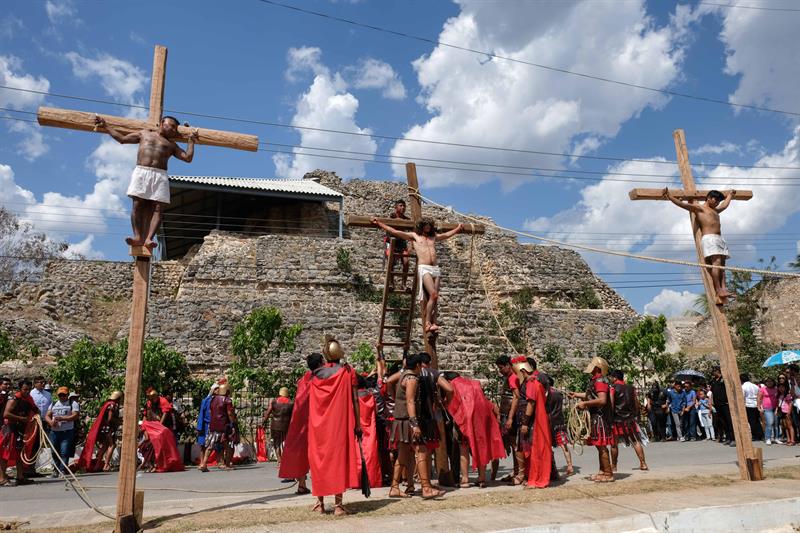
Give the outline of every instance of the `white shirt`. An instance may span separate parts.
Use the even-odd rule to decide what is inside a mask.
[[[46,415],[48,409],[52,403],[52,398],[51,393],[45,390],[40,391],[34,387],[30,393],[31,398],[32,397],[42,416]]]
[[[63,402],[59,400],[50,406],[51,416],[54,418],[58,416],[65,417],[80,410],[77,402],[68,400]],[[74,421],[61,421],[56,423],[51,427],[52,431],[65,431],[74,429]]]
[[[742,389],[744,397],[745,405],[748,408],[757,408],[757,399],[759,390],[758,386],[748,381],[742,384]]]

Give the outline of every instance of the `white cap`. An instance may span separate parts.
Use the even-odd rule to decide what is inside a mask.
[[[212,393],[217,390],[220,386],[219,384],[215,382],[215,383],[211,385],[210,390],[211,394]]]

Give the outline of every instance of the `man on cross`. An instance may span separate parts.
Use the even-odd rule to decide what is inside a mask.
[[[427,305],[425,311],[425,322],[426,326],[425,333],[438,331],[440,327],[436,324],[436,317],[441,278],[441,272],[438,265],[435,247],[436,242],[445,240],[461,232],[464,227],[460,224],[452,230],[438,235],[434,221],[426,218],[421,219],[417,224],[414,233],[397,230],[381,222],[376,218],[372,218],[371,222],[394,237],[413,242],[417,258],[418,275],[420,279],[418,299],[423,301],[423,296],[427,294]]]
[[[730,257],[728,246],[721,235],[721,224],[719,214],[728,207],[735,194],[735,190],[730,190],[727,196],[716,190],[709,191],[704,204],[687,203],[674,196],[667,188],[663,188],[663,196],[671,201],[676,205],[695,214],[697,223],[702,234],[701,245],[703,255],[706,264],[725,267],[726,258]],[[709,268],[716,295],[716,305],[726,304],[729,294],[726,286],[725,271],[719,268]]]
[[[163,206],[170,204],[170,194],[167,167],[169,158],[173,156],[180,160],[190,163],[193,159],[195,142],[198,138],[196,129],[190,137],[185,151],[172,140],[178,135],[178,119],[166,115],[162,120],[158,131],[143,130],[125,135],[107,123],[102,117],[96,116],[95,121],[96,126],[103,129],[120,144],[139,144],[136,167],[133,172],[127,194],[133,201],[131,219],[133,236],[125,239],[129,246],[144,246],[151,250],[157,246],[153,239],[161,221]]]

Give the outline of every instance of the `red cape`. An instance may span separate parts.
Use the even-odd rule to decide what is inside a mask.
[[[310,390],[309,383],[311,376],[311,372],[307,372],[298,382],[293,411],[284,444],[284,448],[279,468],[279,477],[283,479],[294,479],[301,478],[307,475],[309,470],[308,453],[308,429],[309,407],[309,394]]]
[[[264,427],[258,427],[256,435],[256,456],[257,462],[268,462],[268,456],[266,441],[266,433]]]
[[[77,468],[82,469],[87,472],[96,472],[102,469],[103,463],[103,458],[99,457],[92,459],[96,445],[96,441],[107,415],[108,410],[115,402],[107,400],[102,406],[97,417],[93,423],[87,436],[85,445],[77,463]]]
[[[372,394],[369,393],[364,396],[359,395],[360,420],[362,429],[362,447],[366,463],[368,476],[370,481],[370,487],[382,487],[382,479],[376,422],[376,405],[375,400]],[[358,474],[360,480],[361,472],[361,462],[359,459],[358,466]]]
[[[156,472],[163,472],[184,471],[183,461],[177,450],[173,433],[167,428],[159,422],[151,421],[142,421],[141,426],[146,433],[154,449],[156,460]]]
[[[549,486],[552,464],[551,433],[545,403],[545,389],[538,379],[530,378],[526,386],[526,398],[534,401],[534,423],[530,430],[532,434],[532,444],[529,455],[528,485],[541,488]]]
[[[24,451],[27,458],[33,456],[33,447],[40,440],[44,439],[43,435],[38,435],[38,439],[32,437],[34,433],[39,431],[38,426],[33,419],[34,414],[38,412],[38,408],[30,395],[24,397],[20,392],[16,392],[12,398],[8,398],[9,403],[13,399],[27,403],[34,409],[29,413],[24,434]],[[8,467],[14,467],[19,454],[15,448],[15,437],[12,432],[5,441],[0,435],[0,457],[6,461]],[[0,423],[6,421],[0,415]],[[44,420],[44,414],[41,414],[42,420]]]
[[[355,436],[355,418],[352,405],[353,370],[348,367],[341,367],[331,377],[325,378],[313,377],[310,382],[308,428],[308,458],[312,481],[312,495],[317,496],[327,496],[341,494],[349,488],[357,488],[360,484],[358,469],[360,457]]]
[[[486,398],[478,381],[462,377],[450,381],[456,392],[448,406],[448,410],[451,414],[460,431],[467,439],[470,447],[473,469],[482,468],[495,459],[503,459],[506,454],[498,422],[494,415],[492,405]]]

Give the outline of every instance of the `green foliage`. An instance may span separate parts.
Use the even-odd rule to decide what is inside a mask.
[[[685,316],[701,316],[706,317],[710,316],[710,313],[708,305],[708,300],[707,296],[704,292],[695,296],[693,303],[693,309],[685,311]]]
[[[602,308],[602,302],[596,294],[593,288],[587,284],[583,284],[580,291],[575,298],[574,302],[577,308],[582,309],[598,309]]]
[[[382,302],[383,292],[375,288],[371,282],[358,273],[352,275],[351,286],[356,296],[359,301],[378,303]]]
[[[234,390],[241,388],[246,381],[258,391],[272,390],[277,382],[282,382],[282,376],[285,372],[264,370],[278,360],[282,354],[294,352],[296,348],[296,338],[302,331],[303,327],[299,324],[284,327],[282,315],[279,310],[273,307],[265,307],[254,310],[235,327],[231,343],[234,359],[229,372],[230,384]]]
[[[0,329],[0,363],[6,361],[14,359],[17,357],[17,347],[15,343],[8,332],[1,328]]]
[[[665,374],[670,366],[670,355],[665,353],[666,341],[665,335],[666,327],[666,318],[662,315],[656,317],[647,316],[635,326],[621,333],[618,341],[601,345],[598,350],[598,355],[604,358],[608,361],[610,369],[619,369],[626,373],[626,378],[635,382],[641,387],[646,386],[646,378],[654,374],[659,376]]]
[[[124,390],[124,382],[127,352],[127,340],[114,343],[94,343],[86,338],[75,343],[67,354],[59,359],[49,375],[55,385],[68,387],[81,395],[87,412],[94,412],[113,390]],[[193,388],[188,365],[183,355],[169,348],[159,339],[150,339],[145,342],[143,349],[143,365],[142,382],[145,387],[154,386],[160,393],[168,389],[177,395]]]
[[[339,248],[337,252],[336,259],[337,266],[339,270],[345,273],[349,273],[352,271],[351,254],[350,250],[345,248]]]
[[[789,268],[793,269],[794,270],[800,270],[800,254],[798,254],[795,259],[794,261],[788,263]]]
[[[374,369],[376,360],[376,355],[371,345],[366,342],[361,342],[353,353],[348,358],[348,362],[359,372],[369,372]]]
[[[540,361],[542,370],[552,377],[557,387],[565,390],[578,391],[582,391],[586,388],[588,375],[584,374],[581,369],[569,362],[565,350],[555,345],[549,344],[544,346],[542,355]],[[580,354],[575,353],[575,359],[581,359]]]

